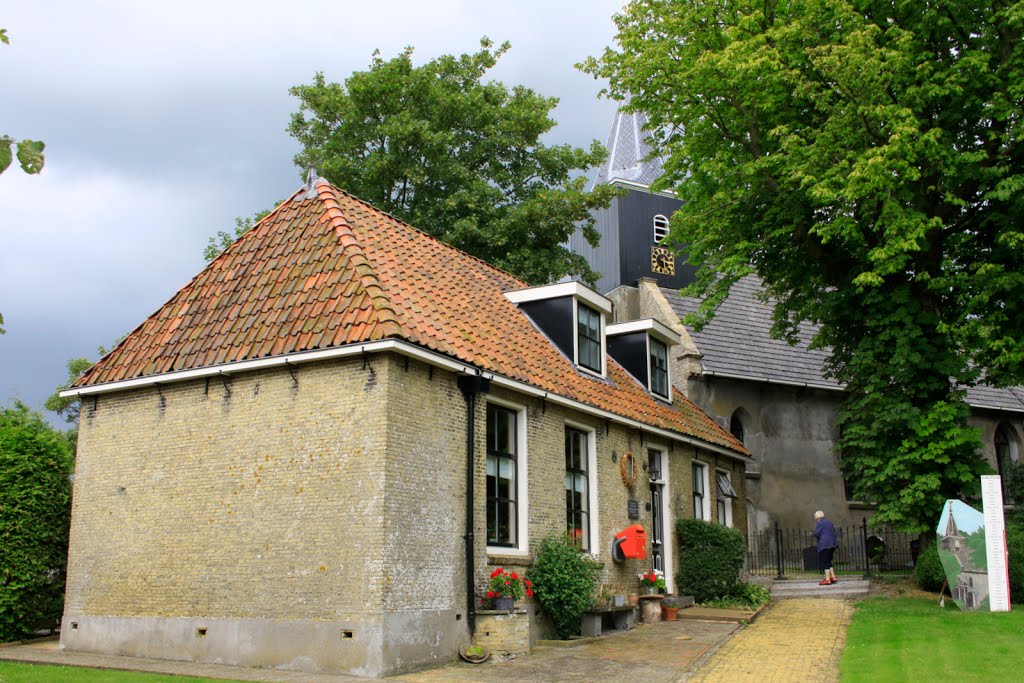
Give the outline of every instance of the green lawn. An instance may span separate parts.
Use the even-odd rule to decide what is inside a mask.
[[[140,673],[136,672],[90,669],[75,667],[24,664],[9,662],[0,662],[0,683],[173,683],[225,683],[224,679],[212,679]]]
[[[847,633],[847,642],[841,661],[841,679],[843,683],[891,681],[952,681],[963,682],[1024,681],[1024,668],[1021,663],[1024,650],[1024,607],[1016,604],[1011,612],[962,612],[947,598],[945,609],[938,606],[936,598],[914,597],[874,597],[859,603]]]

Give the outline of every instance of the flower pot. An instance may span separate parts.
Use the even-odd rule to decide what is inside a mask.
[[[671,607],[663,606],[663,617],[665,621],[678,621],[678,607]]]
[[[490,658],[490,653],[485,650],[481,647],[472,647],[464,645],[460,647],[459,652],[460,656],[464,661],[475,664],[483,663]]]
[[[510,611],[514,609],[515,600],[511,597],[503,596],[494,599],[494,609],[501,611]]]
[[[612,606],[617,607],[623,607],[626,603],[626,595],[614,595],[613,598]]]
[[[655,595],[659,593],[656,587],[652,585],[653,586],[642,586],[641,589],[643,595]]]

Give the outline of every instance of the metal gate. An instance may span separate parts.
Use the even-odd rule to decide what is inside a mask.
[[[859,574],[869,579],[872,575],[891,574],[907,574],[913,571],[918,552],[918,541],[915,535],[883,527],[869,528],[866,517],[860,525],[836,528],[838,544],[832,565],[841,574]],[[774,577],[778,579],[820,573],[818,555],[811,529],[782,528],[776,521],[772,528],[748,534],[747,569],[750,574]]]

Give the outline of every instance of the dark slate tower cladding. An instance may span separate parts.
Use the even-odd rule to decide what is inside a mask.
[[[569,249],[585,257],[591,267],[602,275],[595,288],[603,294],[623,284],[633,284],[641,277],[655,278],[661,286],[678,289],[693,281],[694,268],[685,264],[685,255],[668,249],[662,242],[673,213],[682,205],[672,194],[650,192],[650,184],[662,174],[662,160],[658,157],[648,158],[651,152],[643,126],[648,122],[645,114],[618,111],[608,141],[609,158],[599,170],[595,183],[613,184],[626,190],[624,195],[614,200],[609,207],[595,214],[595,226],[602,237],[597,248],[591,247],[579,231],[569,239]]]

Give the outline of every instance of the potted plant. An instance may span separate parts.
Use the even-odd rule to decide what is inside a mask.
[[[679,600],[677,596],[669,595],[663,599],[662,603],[663,619],[666,621],[678,621]]]
[[[477,664],[484,662],[490,657],[490,653],[484,648],[478,645],[462,645],[459,650],[460,657],[465,661],[470,663]]]
[[[492,608],[498,610],[513,610],[515,602],[533,594],[531,581],[519,576],[516,572],[506,571],[502,567],[498,567],[491,573],[486,596],[491,603]]]
[[[649,595],[654,595],[664,590],[666,586],[663,573],[660,570],[652,569],[638,575],[640,582],[642,593]]]

